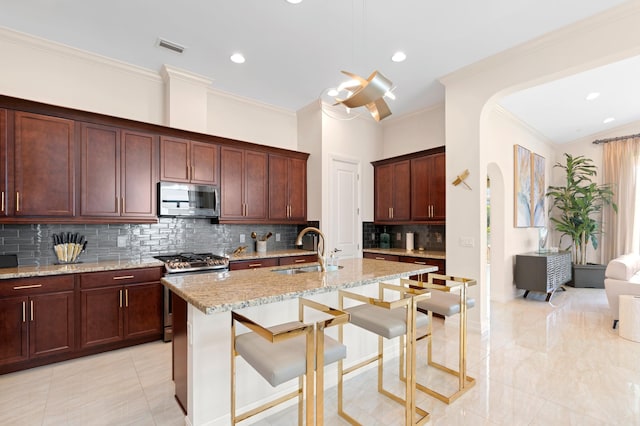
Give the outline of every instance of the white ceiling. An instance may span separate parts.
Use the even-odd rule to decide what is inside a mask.
[[[294,111],[316,100],[322,92],[344,80],[340,70],[351,71],[366,78],[375,68],[394,82],[396,99],[389,102],[392,112],[397,116],[443,102],[444,90],[438,78],[471,63],[620,4],[622,0],[451,0],[438,2],[425,0],[306,0],[295,6],[281,0],[137,0],[84,0],[0,0],[0,26],[26,33],[156,71],[166,64],[191,71],[213,80],[213,88]],[[621,110],[608,110],[604,107],[632,103],[637,113],[640,96],[627,96],[615,86],[637,75],[638,60],[618,66],[615,80],[594,70],[590,75],[567,79],[510,96],[502,105],[554,141],[572,138],[578,133],[601,129],[592,126],[603,114],[616,116],[615,126],[634,117]],[[588,110],[580,100],[594,89],[604,94],[592,104],[602,108],[598,114],[582,116],[581,110]],[[160,37],[187,47],[181,56],[156,46]],[[408,57],[404,63],[393,63],[389,58],[397,50],[403,50]],[[248,60],[241,66],[228,59],[233,52],[242,52]],[[557,119],[559,113],[566,114],[561,121]]]

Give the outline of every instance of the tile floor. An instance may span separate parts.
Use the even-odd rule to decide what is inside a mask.
[[[418,405],[431,412],[431,425],[640,425],[640,344],[622,339],[612,329],[604,290],[568,288],[566,292],[558,292],[548,304],[542,295],[530,295],[528,299],[519,298],[506,304],[492,302],[491,307],[491,331],[486,337],[470,332],[468,355],[469,374],[478,379],[475,387],[449,406],[418,392]],[[140,346],[0,376],[0,425],[184,425],[182,413],[173,398],[173,385],[171,381],[170,345],[157,342]],[[375,370],[371,369],[345,383],[346,402],[352,415],[368,425],[401,425],[402,411],[397,404],[379,396],[375,390]],[[457,361],[457,319],[451,318],[444,324],[436,319],[434,334],[434,357],[455,368]],[[256,423],[262,426],[296,425],[295,407],[291,407]],[[347,424],[336,415],[336,388],[326,391],[325,425]],[[442,390],[455,386],[455,382],[420,367],[417,379],[431,382]],[[392,375],[397,371],[395,360],[389,360],[385,378],[390,390],[399,386]],[[420,357],[424,360],[424,346],[420,346]]]

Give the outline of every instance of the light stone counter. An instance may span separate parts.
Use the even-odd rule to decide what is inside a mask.
[[[365,259],[345,259],[339,261],[340,269],[336,271],[299,273],[290,275],[272,272],[281,269],[290,269],[292,266],[269,267],[218,273],[206,273],[187,275],[167,276],[162,279],[162,283],[167,286],[180,297],[204,313],[209,314],[265,304],[306,296],[374,283],[383,280],[387,280],[435,271],[433,266]],[[307,267],[318,263],[312,263],[299,267]]]
[[[229,261],[236,261],[251,260],[267,258],[282,257],[302,256],[309,255],[316,255],[316,252],[314,251],[305,250],[293,248],[293,249],[272,250],[268,250],[265,252],[247,252],[235,255],[233,254],[229,255]]]
[[[147,259],[143,260],[104,261],[99,262],[67,264],[63,265],[24,266],[9,268],[0,268],[0,279],[9,279],[56,275],[115,270],[155,267],[163,267],[164,263],[155,259]]]
[[[379,248],[369,248],[367,249],[363,249],[363,252],[368,253],[386,254],[388,255],[407,256],[425,258],[446,260],[446,252],[442,251],[414,250],[408,250],[400,248],[391,248],[387,249]]]

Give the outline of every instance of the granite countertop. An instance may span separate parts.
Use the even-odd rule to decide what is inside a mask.
[[[316,255],[315,251],[304,250],[295,248],[292,249],[274,250],[263,252],[247,252],[235,255],[230,253],[229,258],[230,261],[236,261],[251,260],[268,258],[281,257],[303,256],[306,255]]]
[[[0,279],[9,279],[68,274],[126,269],[157,267],[163,267],[164,263],[155,259],[148,259],[144,260],[105,261],[89,263],[81,263],[58,265],[28,266],[21,266],[10,268],[4,268],[0,269]]]
[[[398,248],[390,248],[386,249],[380,248],[369,248],[367,249],[363,249],[363,252],[382,254],[402,256],[407,256],[424,258],[439,259],[446,260],[446,252],[442,251],[414,250],[409,250]]]
[[[211,273],[164,277],[161,282],[186,301],[204,313],[209,314],[265,304],[289,299],[374,283],[381,280],[407,277],[411,275],[436,271],[436,267],[424,265],[356,258],[339,260],[339,264],[342,268],[335,271],[298,273],[289,275],[273,272],[273,270],[289,269],[292,267],[269,267],[227,272]],[[318,263],[308,263],[301,267],[307,267]]]

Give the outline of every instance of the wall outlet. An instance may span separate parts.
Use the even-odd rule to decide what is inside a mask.
[[[127,247],[129,242],[129,238],[128,235],[121,235],[117,237],[117,247],[121,248],[123,247]]]
[[[244,243],[245,241],[245,234],[240,234],[239,239],[240,243]]]
[[[280,233],[276,233],[275,236],[275,240],[276,242],[280,242],[281,238],[281,237]]]
[[[401,233],[397,233],[396,236],[397,241],[401,241],[402,237]]]
[[[460,237],[459,241],[459,245],[463,247],[474,247],[474,239],[470,237]]]
[[[371,234],[371,241],[375,241],[375,234],[373,231]]]

